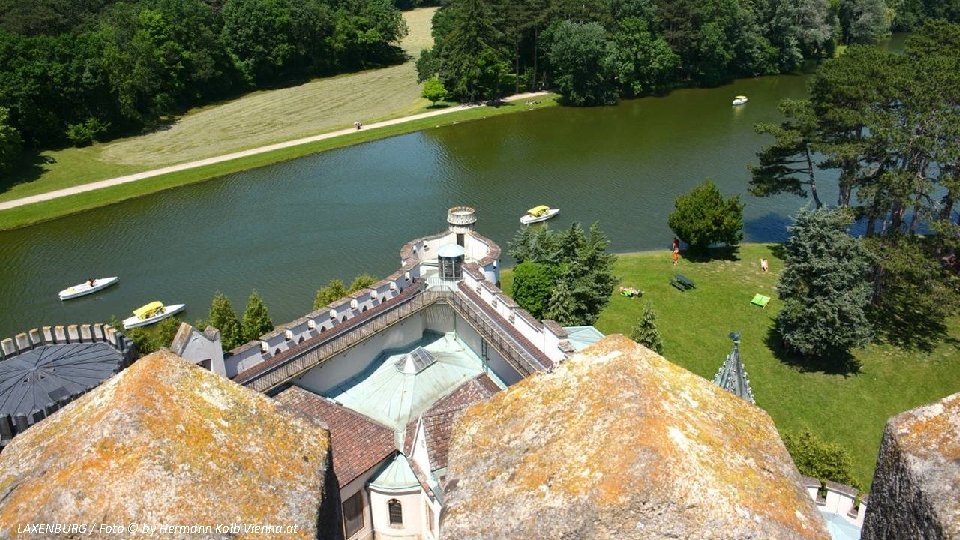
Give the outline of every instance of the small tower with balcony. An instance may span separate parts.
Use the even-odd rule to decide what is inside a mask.
[[[457,245],[464,247],[465,243],[465,234],[474,230],[476,220],[476,212],[474,208],[466,206],[456,206],[448,209],[448,218],[449,230],[456,234],[457,241]]]

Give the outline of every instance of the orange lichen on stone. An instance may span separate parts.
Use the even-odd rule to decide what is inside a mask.
[[[947,460],[960,460],[960,439],[957,435],[960,431],[960,393],[946,397],[937,403],[922,407],[897,416],[892,419],[892,427],[896,432],[899,444],[915,455],[937,454]]]
[[[18,437],[0,455],[0,537],[14,535],[21,523],[135,523],[191,526],[272,525],[296,527],[297,532],[286,537],[316,538],[329,452],[328,432],[321,427],[282,411],[273,400],[188,363],[166,350],[146,357]],[[245,537],[244,531],[221,534],[215,529],[204,538]]]
[[[663,537],[732,538],[830,538],[767,413],[621,336],[607,337],[561,365],[552,373],[535,375],[467,410],[453,430],[449,458],[449,489],[443,518],[444,534],[454,538],[652,538]]]

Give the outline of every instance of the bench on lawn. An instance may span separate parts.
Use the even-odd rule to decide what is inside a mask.
[[[681,291],[684,291],[695,288],[694,282],[685,276],[681,274],[676,274],[670,281],[670,285],[676,288]]]

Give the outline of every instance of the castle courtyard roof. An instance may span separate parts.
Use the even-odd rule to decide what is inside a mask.
[[[401,449],[407,424],[429,408],[438,400],[468,380],[485,372],[484,362],[451,332],[443,335],[428,333],[408,351],[382,355],[370,369],[343,386],[329,392],[328,396],[347,407],[389,427],[399,434],[395,445]]]

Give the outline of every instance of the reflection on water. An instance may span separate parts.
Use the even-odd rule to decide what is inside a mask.
[[[626,101],[615,107],[542,110],[434,129],[321,154],[119,204],[21,230],[0,233],[0,336],[38,325],[106,320],[154,299],[188,305],[187,320],[203,318],[214,291],[225,292],[239,311],[251,289],[259,289],[278,323],[309,311],[315,290],[333,277],[348,280],[362,271],[382,276],[398,268],[398,248],[407,240],[442,229],[447,207],[463,203],[478,208],[478,229],[505,247],[526,208],[545,203],[562,209],[551,227],[598,221],[618,252],[668,248],[672,235],[665,223],[675,198],[709,177],[727,194],[740,193],[744,202],[747,241],[783,240],[787,217],[805,202],[793,197],[755,198],[746,193],[747,167],[764,141],[751,126],[779,119],[776,106],[781,98],[804,96],[806,75],[791,75],[738,81],[722,88],[681,90],[664,97]],[[56,300],[56,291],[91,276],[120,275],[120,285],[104,293],[65,303]],[[750,103],[738,108],[729,104],[734,95],[747,94]],[[821,186],[824,202],[837,197]]]

